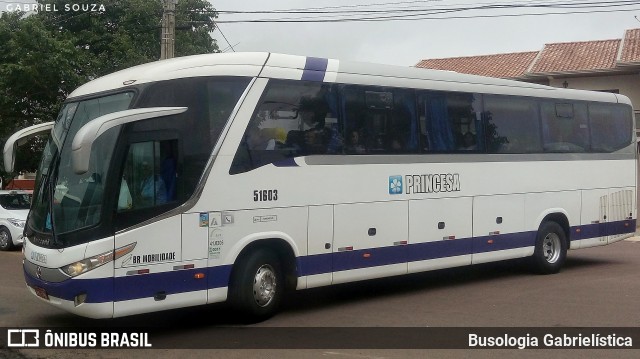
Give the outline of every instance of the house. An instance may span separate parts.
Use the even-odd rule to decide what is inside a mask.
[[[462,73],[524,81],[559,87],[611,92],[622,94],[630,98],[634,106],[634,110],[636,134],[640,137],[640,29],[625,30],[623,38],[619,39],[591,41],[546,44],[541,51],[524,52],[437,59],[426,59],[419,62],[415,67],[454,71]],[[637,204],[640,205],[640,191],[637,191]],[[638,188],[640,188],[640,168],[639,166],[638,181]]]
[[[536,51],[436,59],[426,59],[419,62],[415,67],[453,71],[470,74],[530,82],[560,87],[620,93],[630,98],[635,107],[636,131],[640,131],[640,29],[625,30],[623,38],[619,39],[561,43],[546,44],[542,50]]]

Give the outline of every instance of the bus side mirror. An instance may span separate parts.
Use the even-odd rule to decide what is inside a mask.
[[[31,126],[18,131],[8,138],[4,146],[3,153],[4,167],[6,172],[13,172],[15,161],[15,154],[18,146],[24,145],[29,139],[37,135],[50,131],[54,127],[54,122],[48,122]]]
[[[143,108],[133,109],[116,112],[99,117],[89,122],[80,128],[73,139],[71,150],[71,159],[74,172],[79,175],[86,173],[89,168],[89,162],[92,146],[98,137],[111,128],[128,123],[154,118],[179,114],[187,111],[188,107],[157,107],[155,108]]]

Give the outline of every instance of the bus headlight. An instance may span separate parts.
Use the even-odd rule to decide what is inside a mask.
[[[74,277],[87,272],[121,257],[131,252],[135,247],[137,242],[119,248],[114,251],[107,252],[64,266],[60,268],[63,272],[71,277]]]

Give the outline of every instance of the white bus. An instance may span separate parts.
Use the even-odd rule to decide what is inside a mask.
[[[261,320],[273,314],[287,291],[437,269],[524,257],[541,273],[558,273],[569,250],[604,245],[631,236],[636,227],[636,151],[631,102],[622,95],[553,88],[534,84],[421,69],[343,62],[331,59],[264,53],[198,55],[146,64],[105,76],[81,86],[67,98],[56,121],[19,131],[8,140],[4,149],[5,168],[12,169],[16,145],[26,137],[51,130],[38,173],[32,207],[25,227],[24,270],[28,290],[51,305],[90,318],[108,318],[230,300],[245,313]]]

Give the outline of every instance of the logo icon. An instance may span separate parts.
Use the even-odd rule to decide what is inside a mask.
[[[403,181],[402,176],[390,176],[389,179],[389,194],[393,195],[397,194],[401,194],[403,191]]]
[[[7,347],[39,347],[39,329],[8,329],[7,336],[8,334],[8,340]]]

